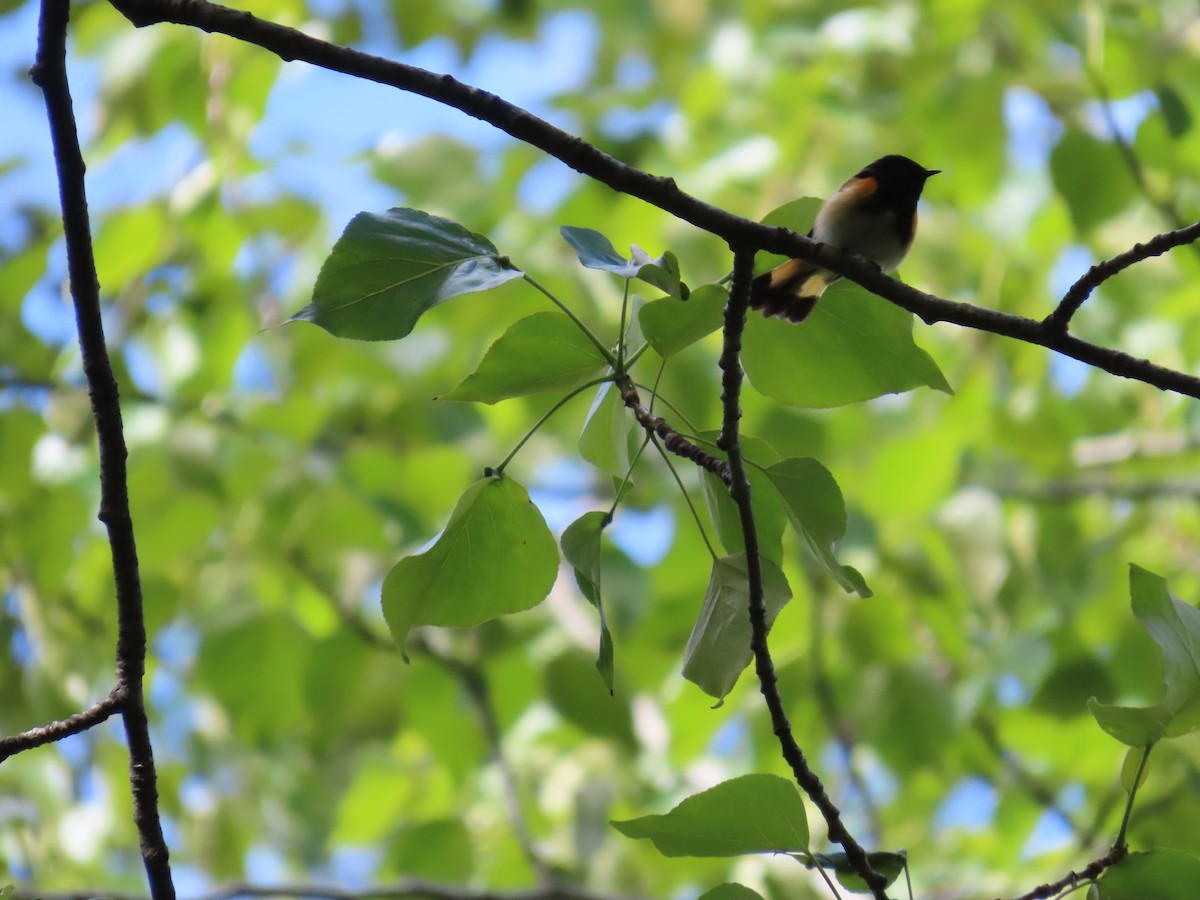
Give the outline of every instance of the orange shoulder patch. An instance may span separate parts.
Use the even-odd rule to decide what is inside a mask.
[[[845,183],[838,192],[847,194],[847,199],[865,199],[875,193],[878,187],[878,183],[875,177],[871,176],[860,177],[856,176]]]

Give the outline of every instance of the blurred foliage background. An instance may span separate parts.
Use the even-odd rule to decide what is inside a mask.
[[[607,820],[664,811],[681,796],[747,770],[785,773],[753,678],[746,674],[721,709],[680,675],[682,651],[708,581],[704,544],[667,470],[647,454],[617,515],[603,570],[616,651],[617,691],[610,699],[593,671],[596,617],[567,574],[540,608],[473,630],[428,633],[409,666],[391,649],[377,604],[382,574],[437,535],[461,491],[508,452],[554,397],[481,406],[432,400],[458,383],[507,325],[547,304],[523,282],[439,306],[400,344],[342,342],[305,323],[272,328],[307,302],[321,260],[354,211],[406,204],[480,231],[606,335],[616,333],[621,283],[578,267],[557,226],[596,227],[617,244],[677,252],[688,283],[712,282],[731,267],[721,243],[429,101],[281,62],[258,49],[172,25],[135,30],[105,2],[74,4],[71,48],[108,332],[121,382],[151,653],[148,684],[163,815],[181,893],[233,879],[333,881],[351,888],[411,875],[500,889],[529,885],[536,876],[506,814],[504,778],[464,671],[480,673],[539,856],[597,891],[684,897],[735,877],[773,897],[826,897],[822,884],[790,860],[666,860],[608,828]],[[1156,701],[1162,689],[1156,650],[1129,613],[1127,562],[1162,573],[1185,600],[1200,597],[1197,404],[994,336],[917,323],[915,339],[935,357],[956,393],[919,391],[826,411],[788,409],[747,391],[744,430],[789,456],[817,456],[839,480],[852,522],[840,556],[867,575],[876,596],[860,601],[818,575],[794,540],[784,566],[794,593],[771,637],[795,731],[861,840],[883,849],[907,848],[920,896],[997,896],[1056,878],[1102,851],[1119,823],[1122,747],[1095,726],[1085,700]],[[875,156],[899,151],[935,169],[904,279],[939,295],[1041,318],[1088,265],[1200,214],[1200,14],[1194,2],[802,2],[471,0],[254,0],[255,14],[406,61],[456,72],[711,202],[754,218],[799,195],[824,196]],[[93,427],[64,289],[65,261],[40,99],[24,73],[35,53],[35,4],[3,3],[3,104],[15,126],[0,145],[0,730],[7,734],[75,712],[110,689],[116,623],[107,545],[99,524]],[[46,890],[144,891],[120,733],[111,724],[0,766],[0,867],[5,881]],[[1074,321],[1080,336],[1192,372],[1198,367],[1200,254],[1187,246],[1108,281]],[[580,398],[549,422],[511,464],[555,528],[612,500],[612,478],[580,461],[576,445],[588,404]],[[1130,831],[1131,845],[1196,849],[1200,746],[1194,735],[1158,749]],[[719,425],[716,335],[672,360],[662,393],[702,429]]]

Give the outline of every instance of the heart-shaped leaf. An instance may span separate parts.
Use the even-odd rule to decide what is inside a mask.
[[[470,232],[455,222],[412,209],[394,208],[382,214],[363,212],[354,217],[341,235],[318,275],[311,302],[288,321],[310,321],[339,337],[366,340],[395,340],[410,334],[420,316],[437,304],[458,295],[491,289],[523,275],[486,237]]]
[[[387,574],[381,591],[384,617],[397,645],[403,649],[408,632],[418,625],[472,626],[508,613],[526,610],[540,603],[550,591],[557,575],[558,555],[554,539],[541,514],[521,485],[508,477],[483,479],[470,486],[458,501],[442,534],[427,551],[401,560]]]
[[[804,806],[794,784],[778,776],[766,774],[749,774],[725,782],[687,798],[665,815],[653,815],[610,823],[626,837],[650,839],[664,856],[722,857],[758,853],[806,851],[809,833]]]
[[[514,323],[488,350],[478,368],[441,399],[480,402],[491,404],[508,398],[552,391],[568,391],[601,374],[607,366],[607,361],[587,336],[566,317],[556,312],[546,311],[533,314]]]
[[[1164,737],[1179,736],[1200,729],[1200,611],[1171,595],[1162,577],[1134,565],[1130,571],[1130,588],[1134,615],[1162,651],[1166,697],[1157,705],[1140,708],[1102,704],[1092,697],[1089,708],[1103,730],[1129,746],[1146,747]]]

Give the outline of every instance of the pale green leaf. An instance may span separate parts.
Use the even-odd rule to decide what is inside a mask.
[[[490,404],[514,397],[553,391],[568,391],[601,374],[608,364],[594,344],[566,317],[557,312],[543,311],[519,320],[491,345],[478,367],[455,388],[440,399],[481,402]]]
[[[499,616],[529,609],[542,601],[552,588],[557,573],[558,555],[553,536],[523,487],[511,478],[487,478],[474,483],[459,499],[442,534],[427,551],[398,561],[386,577],[381,591],[384,616],[398,646],[402,648],[409,630],[420,625],[459,626],[476,625]]]
[[[650,839],[664,856],[723,857],[757,853],[798,852],[807,850],[809,832],[804,806],[794,784],[778,776],[767,774],[749,774],[727,781],[684,800],[665,815],[653,815],[611,823],[626,837]]]
[[[745,553],[714,560],[700,616],[694,626],[685,650],[683,675],[717,700],[722,700],[733,687],[741,673],[752,660],[749,602],[748,564]],[[792,591],[779,565],[765,557],[760,557],[767,628],[770,628],[779,612],[792,597]]]

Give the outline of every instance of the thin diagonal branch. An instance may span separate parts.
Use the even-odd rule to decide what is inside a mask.
[[[616,377],[614,381],[625,405],[631,410],[635,418],[647,433],[659,437],[666,450],[692,462],[715,475],[729,486],[731,480],[729,465],[718,457],[702,449],[687,439],[662,418],[653,413],[642,404],[637,390],[627,373]]]
[[[217,888],[206,894],[197,895],[193,900],[236,900],[240,898],[265,898],[286,897],[307,900],[452,900],[637,900],[637,898],[605,894],[583,888],[554,885],[527,890],[497,891],[444,884],[417,879],[407,880],[359,890],[354,890],[319,884],[258,884],[235,882]],[[118,894],[102,891],[76,892],[55,892],[18,890],[6,895],[10,900],[90,900],[98,896],[110,900],[148,900],[144,895]]]
[[[754,251],[735,248],[732,286],[726,310],[721,358],[723,419],[719,445],[727,453],[730,476],[730,494],[739,511],[747,561],[751,648],[755,658],[757,676],[784,758],[792,769],[795,779],[824,816],[830,839],[842,846],[851,865],[868,886],[876,900],[886,900],[887,879],[873,869],[866,853],[843,824],[840,811],[828,795],[820,779],[811,768],[793,735],[778,687],[777,677],[767,641],[768,630],[756,525],[752,506],[751,491],[739,434],[741,388],[744,374],[740,363],[741,341],[748,306],[749,286],[753,273]]]
[[[1047,327],[1055,328],[1065,332],[1072,317],[1098,286],[1121,271],[1137,263],[1162,254],[1173,248],[1200,240],[1200,221],[1181,228],[1160,234],[1144,243],[1138,243],[1128,250],[1093,266],[1071,286],[1056,308],[1043,322]]]
[[[121,699],[115,688],[106,698],[98,702],[88,709],[61,720],[20,733],[7,738],[0,739],[0,762],[15,754],[54,742],[89,729],[103,722],[120,711]]]
[[[118,388],[106,348],[85,188],[85,167],[79,142],[66,69],[66,37],[71,0],[42,0],[36,61],[31,74],[45,98],[59,182],[71,294],[73,299],[84,374],[88,385],[98,437],[100,476],[99,518],[107,527],[115,577],[118,627],[115,696],[119,698],[129,749],[134,815],[150,889],[155,900],[173,900],[175,895],[168,854],[159,819],[156,776],[143,693],[146,645],[142,590],[128,494],[125,444]]]
[[[1110,867],[1121,861],[1129,853],[1126,846],[1114,846],[1109,852],[1098,858],[1078,872],[1072,872],[1055,882],[1039,885],[1015,900],[1048,900],[1061,892],[1082,882],[1093,880]]]
[[[946,322],[1046,347],[1113,374],[1200,399],[1200,378],[1079,339],[1041,321],[933,296],[896,281],[867,260],[810,240],[787,229],[762,225],[701,201],[679,189],[673,179],[651,175],[625,163],[495,95],[443,75],[338,46],[246,13],[201,0],[111,0],[116,7],[138,27],[165,21],[184,24],[256,44],[288,61],[298,60],[424,96],[457,109],[553,156],[577,171],[620,192],[645,201],[732,244],[760,249],[814,262],[837,273],[922,318],[927,323]]]

